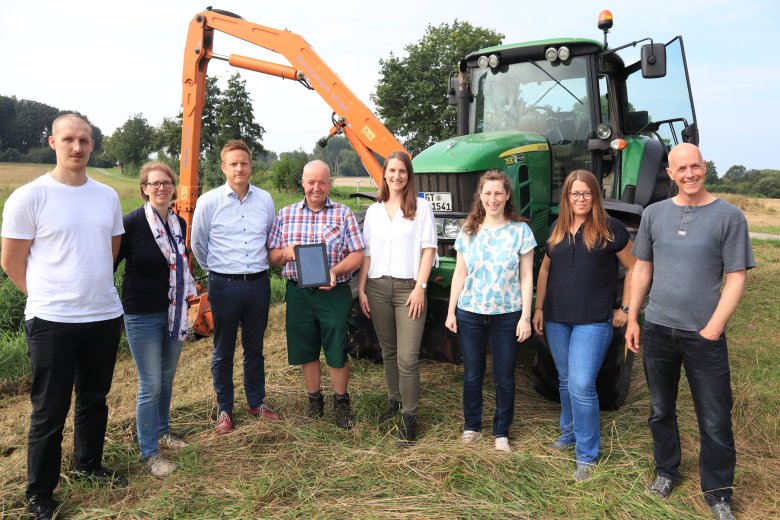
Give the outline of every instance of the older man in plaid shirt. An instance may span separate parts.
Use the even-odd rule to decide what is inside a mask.
[[[330,200],[328,196],[330,185],[330,172],[326,163],[315,159],[303,168],[302,184],[305,194],[304,200],[283,208],[278,214],[268,242],[269,256],[272,264],[284,266],[282,276],[287,279],[286,296],[287,305],[286,322],[288,360],[291,365],[301,365],[308,395],[310,415],[318,418],[324,415],[324,400],[321,389],[320,350],[321,345],[330,371],[334,393],[333,403],[337,426],[346,429],[351,427],[350,399],[347,389],[349,374],[347,359],[347,322],[352,303],[352,294],[348,283],[353,273],[362,263],[365,245],[354,215],[348,207]],[[294,245],[326,243],[330,275],[330,285],[313,289],[298,287],[299,278],[296,267]]]

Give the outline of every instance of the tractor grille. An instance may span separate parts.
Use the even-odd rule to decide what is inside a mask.
[[[429,173],[415,174],[417,187],[417,192],[449,192],[452,196],[453,212],[461,212],[468,213],[471,209],[474,195],[480,177],[483,172],[458,173]],[[446,213],[436,214],[443,217]]]
[[[416,174],[417,192],[442,192],[451,193],[453,212],[434,212],[437,221],[438,243],[438,256],[443,257],[455,257],[456,253],[454,249],[454,237],[446,237],[441,234],[441,226],[442,220],[447,218],[464,219],[471,210],[479,179],[483,172],[456,173],[424,173]]]

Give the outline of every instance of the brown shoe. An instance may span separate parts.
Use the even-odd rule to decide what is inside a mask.
[[[231,414],[225,411],[219,413],[216,426],[216,432],[219,434],[226,434],[233,430],[234,426]]]
[[[259,416],[265,419],[273,421],[280,421],[279,416],[265,404],[262,404],[258,407],[251,408],[253,407],[248,408],[248,415],[253,416]]]

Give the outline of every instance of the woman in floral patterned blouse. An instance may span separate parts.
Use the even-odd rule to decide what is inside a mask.
[[[515,383],[514,374],[518,344],[530,338],[533,282],[533,252],[536,242],[527,221],[518,216],[513,204],[510,183],[505,174],[497,170],[490,170],[481,177],[471,212],[456,239],[457,262],[451,285],[450,303],[445,326],[459,336],[464,364],[464,386],[463,390],[464,428],[461,439],[464,444],[473,444],[481,439],[482,390],[486,361],[486,348],[489,340],[491,346],[493,376],[496,392],[493,432],[495,449],[509,452],[508,432],[514,415]]]

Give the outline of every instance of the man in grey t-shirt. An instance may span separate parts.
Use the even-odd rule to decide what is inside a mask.
[[[680,191],[674,198],[651,205],[644,212],[633,250],[637,260],[632,277],[629,319],[626,333],[627,347],[637,354],[640,349],[638,316],[641,304],[652,282],[649,303],[646,310],[643,338],[645,375],[650,393],[651,409],[649,424],[653,440],[657,478],[647,489],[665,499],[679,481],[680,445],[676,414],[676,403],[681,365],[685,367],[701,434],[701,486],[707,502],[716,518],[733,518],[730,509],[736,456],[731,423],[732,397],[725,328],[737,305],[745,286],[746,270],[755,266],[745,218],[739,209],[707,192],[704,186],[706,164],[697,146],[688,143],[678,145],[670,152],[668,173]],[[724,273],[727,281],[721,292]]]

